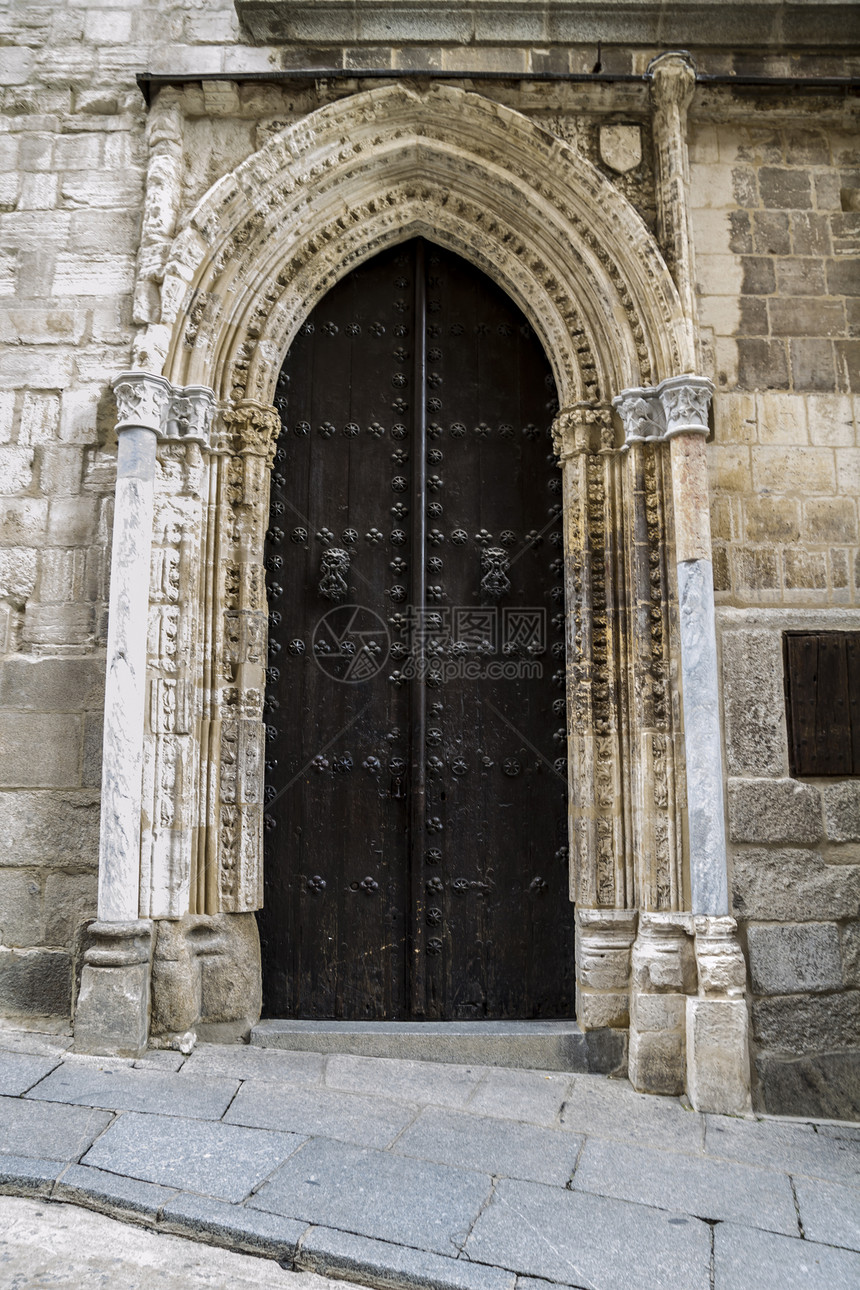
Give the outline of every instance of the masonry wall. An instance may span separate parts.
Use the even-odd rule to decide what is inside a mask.
[[[652,227],[655,219],[647,85],[520,84],[516,73],[574,71],[643,72],[660,45],[597,46],[594,33],[564,44],[538,43],[512,28],[496,42],[383,44],[315,35],[312,43],[254,47],[244,41],[231,3],[155,0],[78,3],[17,5],[0,22],[0,459],[0,1014],[68,1017],[86,922],[95,915],[101,716],[115,442],[109,381],[129,363],[133,330],[131,298],[143,195],[146,112],[134,73],[222,73],[223,81],[189,87],[185,190],[188,203],[287,120],[360,87],[361,68],[509,70],[508,83],[475,82],[473,88],[528,112],[598,162],[595,127],[603,119],[643,125],[643,161],[636,170],[612,177]],[[844,1111],[860,1037],[860,803],[857,782],[794,782],[788,775],[780,636],[789,626],[860,628],[858,380],[860,376],[856,262],[860,174],[852,101],[839,94],[793,95],[712,88],[697,90],[690,125],[693,207],[705,371],[717,385],[712,466],[714,555],[721,633],[733,898],[748,954],[759,1103],[771,1110]],[[733,53],[715,47],[693,53],[704,71],[844,76],[853,66],[841,53]],[[356,70],[356,79],[283,88],[229,85],[230,73],[307,67]]]
[[[858,276],[860,148],[841,122],[796,119],[779,103],[773,119],[754,126],[696,122],[690,139],[701,319],[717,385],[715,435],[710,451],[715,574],[721,639],[733,911],[739,920],[748,961],[754,1058],[760,1106],[775,1113],[858,1114],[860,1104],[860,780],[791,779],[785,714],[783,631],[860,630],[860,562],[857,507],[860,496]]]

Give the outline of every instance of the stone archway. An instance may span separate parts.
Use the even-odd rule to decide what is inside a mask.
[[[664,994],[633,1027],[644,1087],[673,1092],[684,1083],[683,996],[696,989],[691,908],[712,920],[698,931],[718,938],[736,966],[723,895],[690,904],[699,879],[690,873],[681,696],[677,561],[700,564],[689,500],[700,506],[710,383],[689,374],[695,363],[689,320],[656,242],[625,198],[580,155],[517,112],[442,84],[422,93],[391,84],[322,108],[283,131],[209,190],[170,240],[159,212],[146,218],[137,295],[148,302],[135,351],[136,369],[116,381],[120,432],[119,486],[137,498],[129,531],[115,533],[115,549],[153,550],[147,657],[109,672],[106,763],[105,801],[125,803],[107,813],[100,858],[100,925],[115,954],[145,977],[152,920],[242,914],[261,901],[263,716],[266,610],[262,557],[271,459],[280,419],[271,401],[282,359],[305,315],[337,279],[382,248],[420,234],[483,268],[516,301],[536,330],[554,369],[562,407],[553,434],[564,476],[568,615],[572,886],[579,902],[579,1012],[584,1026],[628,1025],[631,948],[639,924],[641,995]],[[134,594],[119,562],[112,583],[112,613],[120,637],[124,604]],[[87,1004],[98,959],[91,951],[81,1000]],[[613,401],[627,436],[619,447]],[[165,99],[163,139],[174,110]]]

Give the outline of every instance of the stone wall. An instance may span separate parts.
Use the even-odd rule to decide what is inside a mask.
[[[95,913],[104,642],[116,445],[110,380],[129,364],[133,337],[132,296],[147,161],[146,112],[135,73],[221,76],[185,89],[183,200],[186,206],[279,128],[320,104],[360,89],[362,69],[509,72],[510,81],[456,81],[527,113],[600,165],[599,124],[632,123],[642,126],[642,162],[623,175],[604,167],[651,228],[655,225],[648,85],[517,81],[524,73],[643,73],[661,46],[646,39],[596,48],[596,27],[563,44],[523,34],[465,44],[435,36],[395,46],[357,37],[254,47],[244,41],[231,3],[160,0],[73,3],[19,5],[0,19],[0,343],[0,1014],[68,1014],[86,923]],[[860,366],[856,270],[860,168],[851,103],[839,91],[797,95],[713,86],[698,89],[691,111],[691,192],[704,369],[717,386],[712,470],[714,561],[721,629],[734,904],[747,945],[760,1100],[768,1109],[845,1111],[821,1089],[847,1085],[848,1053],[860,1037],[860,807],[856,782],[795,782],[788,777],[780,635],[788,627],[858,627],[860,451],[856,415]],[[837,52],[731,53],[713,46],[694,53],[701,72],[845,76],[852,60]],[[311,67],[356,77],[280,84],[230,83],[230,76]]]

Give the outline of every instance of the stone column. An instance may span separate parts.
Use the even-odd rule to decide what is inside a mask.
[[[85,956],[75,1020],[75,1047],[79,1052],[136,1053],[145,1047],[148,1030],[151,923],[138,918],[139,907],[142,764],[147,636],[156,446],[167,417],[171,386],[165,378],[144,372],[127,372],[113,382],[118,404],[118,452],[110,583],[99,862],[98,921],[90,927],[91,944]]]

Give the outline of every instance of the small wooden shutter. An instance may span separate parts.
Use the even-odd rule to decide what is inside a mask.
[[[795,776],[860,776],[860,632],[787,632],[784,636],[786,706],[791,774]]]

